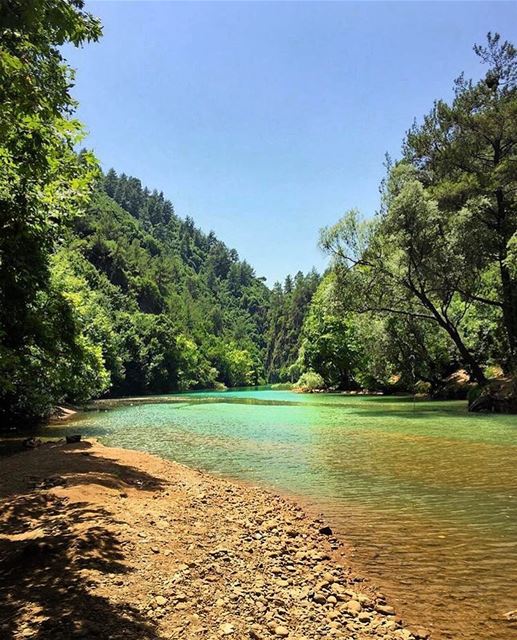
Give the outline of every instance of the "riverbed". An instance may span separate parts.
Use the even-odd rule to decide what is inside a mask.
[[[186,394],[130,404],[82,415],[65,425],[47,427],[43,434],[55,436],[74,430],[100,439],[104,444],[148,451],[209,472],[271,488],[290,495],[322,513],[335,531],[349,543],[351,559],[370,581],[385,591],[408,622],[421,624],[433,631],[433,638],[461,638],[465,640],[503,640],[513,638],[517,628],[505,619],[505,613],[517,609],[517,420],[516,416],[470,415],[463,402],[415,402],[411,399],[327,394],[302,395],[284,391],[261,390]]]

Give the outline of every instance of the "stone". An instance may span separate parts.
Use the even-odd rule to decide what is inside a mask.
[[[235,631],[234,625],[230,623],[224,623],[220,625],[220,630],[223,635],[229,635],[234,633]]]
[[[388,605],[381,605],[377,604],[375,608],[380,613],[384,615],[393,615],[396,613],[395,612],[394,608]]]
[[[279,625],[275,627],[274,631],[277,636],[282,637],[286,637],[290,634],[287,628],[283,626]]]
[[[327,600],[325,594],[321,593],[315,593],[313,597],[313,601],[319,604],[326,604]]]
[[[357,601],[355,600],[351,600],[346,603],[346,610],[351,613],[355,615],[357,615],[361,612],[362,608],[361,604]]]
[[[156,604],[159,606],[163,606],[167,604],[167,598],[166,598],[162,596],[157,596],[155,599]]]
[[[320,528],[319,531],[320,534],[329,536],[333,533],[331,528],[328,526],[324,526]]]

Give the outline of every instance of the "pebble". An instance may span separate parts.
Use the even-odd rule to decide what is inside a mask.
[[[380,613],[384,615],[393,615],[396,613],[395,612],[394,608],[388,605],[376,605],[376,610]]]
[[[359,614],[361,612],[362,608],[361,604],[357,601],[355,600],[351,600],[346,603],[346,610],[355,615]]]
[[[274,631],[277,636],[282,637],[286,637],[290,634],[287,628],[279,625],[275,627]]]

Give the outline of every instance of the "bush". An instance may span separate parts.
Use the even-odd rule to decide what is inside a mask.
[[[482,386],[476,384],[470,388],[467,394],[468,406],[470,407],[471,404],[480,397],[482,392],[483,388]]]
[[[302,374],[295,386],[297,388],[304,392],[310,392],[321,389],[325,388],[325,383],[323,377],[317,373],[313,371],[308,371]]]
[[[415,383],[414,388],[414,392],[415,394],[424,395],[428,395],[431,393],[432,389],[432,384],[429,382],[421,380],[419,380]]]
[[[294,384],[289,382],[282,382],[284,383],[280,383],[272,384],[271,387],[272,390],[292,390],[294,386]]]

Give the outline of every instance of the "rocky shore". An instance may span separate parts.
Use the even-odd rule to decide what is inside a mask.
[[[328,638],[406,640],[427,638],[425,630],[406,628],[382,594],[372,589],[348,567],[343,549],[326,524],[308,517],[298,505],[259,489],[246,487],[143,453],[102,447],[94,442],[48,445],[1,460],[0,471],[0,637],[7,639],[65,640],[75,638],[141,640],[182,638],[195,640],[238,639],[265,640],[283,638],[305,640]]]

